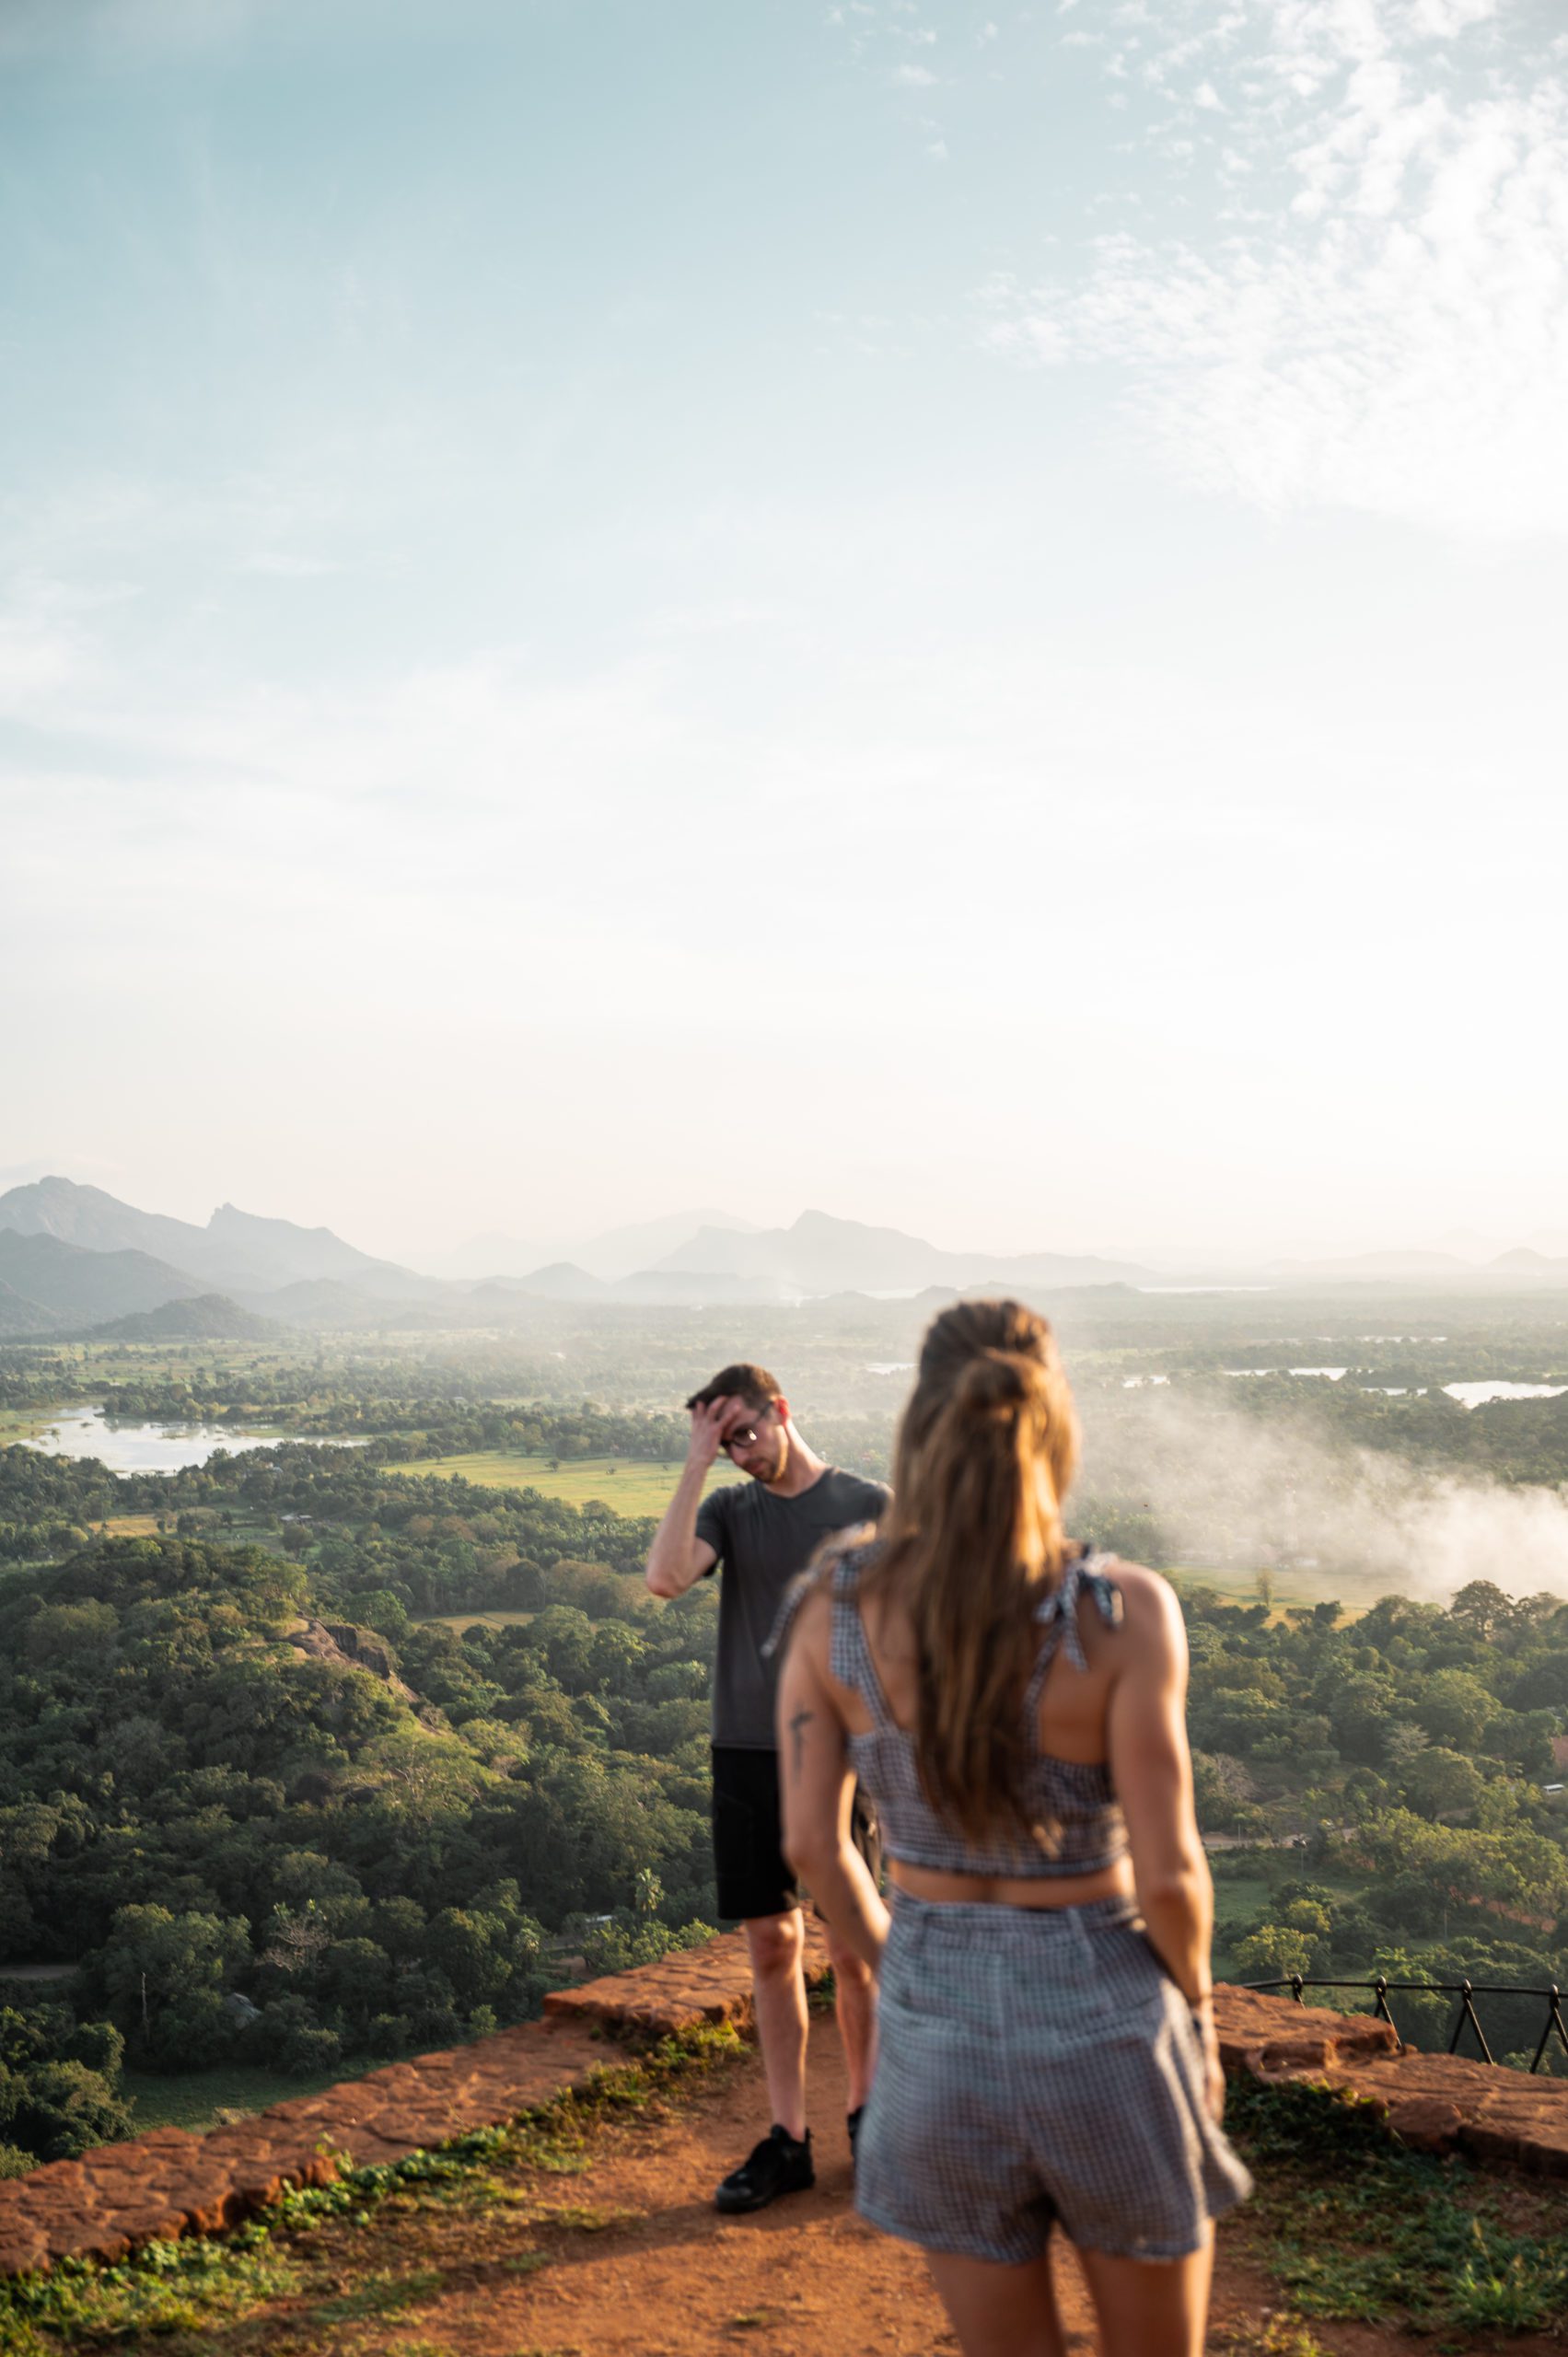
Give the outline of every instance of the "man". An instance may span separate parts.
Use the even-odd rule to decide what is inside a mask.
[[[687,1463],[650,1550],[645,1576],[653,1595],[672,1599],[723,1564],[713,1717],[714,1818],[718,1912],[744,1925],[751,1967],[757,2027],[773,2119],[772,2131],[717,2189],[715,2202],[725,2212],[751,2211],[815,2182],[811,2142],[806,2120],[807,2011],[800,1889],[783,1852],[774,1706],[778,1665],[762,1653],[785,1591],[830,1533],[879,1517],[889,1495],[884,1485],[828,1466],[803,1440],[774,1377],[754,1364],[729,1364],[689,1400],[691,1433]],[[847,2072],[851,2154],[875,2059],[875,1991],[867,1968],[828,1930],[838,2017]],[[722,1450],[749,1480],[703,1494],[709,1473]],[[876,1873],[875,1829],[857,1803],[856,1840]]]

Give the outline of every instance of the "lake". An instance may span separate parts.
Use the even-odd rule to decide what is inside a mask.
[[[185,1424],[110,1422],[98,1408],[72,1410],[23,1445],[59,1457],[99,1460],[113,1474],[171,1472],[206,1463],[210,1458],[283,1442],[291,1437],[198,1422]],[[311,1436],[316,1445],[353,1446],[365,1445],[356,1439],[326,1441]]]
[[[1144,1295],[1188,1295],[1234,1294],[1263,1295],[1276,1290],[1272,1285],[1251,1283],[1215,1283],[1212,1284],[1159,1284],[1132,1287],[1133,1291]]]
[[[1441,1387],[1468,1410],[1491,1402],[1556,1398],[1568,1393],[1568,1385],[1488,1380],[1451,1383]],[[1261,1376],[1284,1372],[1295,1376],[1319,1376],[1335,1382],[1343,1379],[1347,1368],[1295,1366],[1285,1370],[1271,1367],[1224,1369],[1225,1374],[1236,1377]],[[1369,1387],[1389,1397],[1408,1396],[1409,1387]],[[1414,1396],[1425,1396],[1426,1387],[1418,1387]]]
[[[1568,1385],[1558,1385],[1501,1381],[1474,1381],[1450,1384],[1442,1387],[1469,1410],[1493,1401],[1558,1398],[1568,1392]]]

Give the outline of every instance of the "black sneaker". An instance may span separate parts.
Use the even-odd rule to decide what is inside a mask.
[[[784,2194],[809,2189],[816,2181],[808,2131],[803,2139],[796,2139],[776,2123],[742,2165],[723,2180],[714,2193],[715,2207],[722,2212],[738,2213],[759,2210]]]
[[[847,2114],[846,2122],[853,2174],[856,2163],[858,2137],[865,2107],[864,2104]]]

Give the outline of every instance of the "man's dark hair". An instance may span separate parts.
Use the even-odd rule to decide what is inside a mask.
[[[736,1363],[722,1368],[708,1383],[684,1402],[689,1411],[710,1405],[718,1398],[730,1397],[745,1400],[749,1407],[761,1411],[784,1396],[780,1386],[767,1370],[753,1363]]]

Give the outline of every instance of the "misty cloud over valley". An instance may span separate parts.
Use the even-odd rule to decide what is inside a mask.
[[[1547,1592],[1568,1598],[1568,1487],[1507,1485],[1411,1463],[1389,1451],[1331,1445],[1306,1411],[1268,1423],[1212,1399],[1165,1387],[1132,1394],[1132,1407],[1101,1395],[1085,1399],[1086,1455],[1077,1496],[1087,1525],[1147,1530],[1158,1559],[1174,1564],[1223,1565],[1275,1572],[1281,1586],[1363,1595],[1396,1590],[1443,1602],[1471,1580],[1489,1580],[1514,1595]]]

